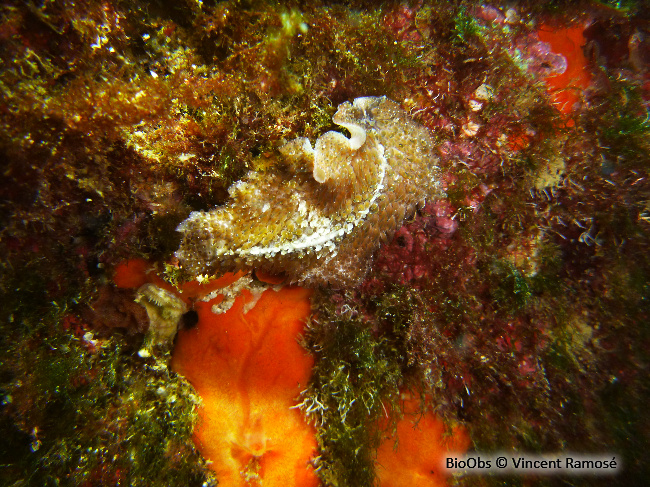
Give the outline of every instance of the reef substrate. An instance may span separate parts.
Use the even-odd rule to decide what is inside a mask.
[[[6,1],[0,11],[0,194],[0,425],[0,484],[60,485],[212,486],[220,480],[201,458],[192,441],[198,401],[189,384],[166,366],[178,326],[188,337],[206,323],[224,319],[227,326],[257,312],[253,304],[290,291],[258,287],[269,275],[310,286],[312,313],[301,340],[313,364],[290,417],[306,416],[316,437],[319,455],[306,465],[324,484],[366,487],[378,484],[377,452],[386,455],[381,439],[402,428],[399,400],[407,390],[419,397],[418,414],[437,418],[431,437],[463,425],[476,451],[612,451],[623,456],[625,470],[608,484],[641,485],[650,475],[648,351],[650,347],[650,121],[650,26],[644,2],[626,1],[523,1],[515,3],[429,0],[409,2],[175,2]],[[269,455],[247,456],[220,476],[253,482],[274,470]],[[255,454],[274,442],[255,422],[243,420],[234,442]],[[221,394],[239,398],[227,405],[234,416],[245,418],[241,384],[258,384],[237,374]],[[464,486],[500,484],[502,479],[465,476],[446,480]],[[212,275],[236,268],[255,273],[224,284]],[[119,263],[139,257],[155,264],[125,271]],[[575,477],[573,484],[591,487],[602,479]],[[536,487],[556,480],[529,478],[521,481]],[[390,423],[385,430],[373,428],[382,418]]]

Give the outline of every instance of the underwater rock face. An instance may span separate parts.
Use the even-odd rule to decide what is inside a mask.
[[[333,131],[321,135],[313,148],[307,138],[297,138],[280,148],[286,167],[285,173],[249,173],[245,180],[235,183],[229,190],[232,199],[229,203],[208,212],[194,212],[176,229],[183,233],[183,240],[176,254],[184,268],[194,275],[245,268],[255,268],[274,274],[285,274],[290,281],[308,285],[330,284],[339,287],[354,285],[364,277],[373,253],[382,241],[390,238],[406,217],[427,200],[441,194],[434,143],[427,129],[412,120],[398,104],[384,97],[363,97],[341,104],[332,121],[350,131],[350,138]]]

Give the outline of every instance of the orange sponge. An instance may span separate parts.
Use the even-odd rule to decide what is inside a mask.
[[[537,32],[540,40],[549,43],[553,52],[564,55],[568,66],[564,73],[547,77],[545,81],[551,93],[551,100],[564,115],[572,112],[574,104],[580,100],[582,91],[590,85],[591,76],[587,68],[587,60],[584,55],[582,49],[586,41],[583,35],[584,26],[580,25],[564,29],[556,29],[544,24]]]
[[[233,283],[246,274],[246,272],[240,271],[236,273],[227,273],[217,279],[214,279],[204,284],[202,284],[195,280],[186,282],[181,285],[180,290],[158,276],[155,265],[143,259],[130,259],[122,262],[116,266],[113,272],[113,282],[119,288],[137,288],[146,283],[152,283],[173,293],[179,294],[181,299],[189,305],[193,301],[201,298],[211,292],[229,285]]]
[[[148,282],[150,283],[148,273],[152,268],[151,264],[142,259],[132,259],[121,262],[116,267],[113,274],[113,281],[118,288],[137,288]]]
[[[197,301],[194,306],[199,318],[196,328],[179,331],[170,366],[188,379],[204,402],[199,411],[199,423],[194,433],[196,445],[218,476],[219,485],[229,487],[262,485],[266,486],[303,487],[317,486],[319,482],[310,462],[318,449],[314,428],[306,423],[300,411],[294,408],[299,391],[306,388],[314,361],[299,344],[297,340],[311,311],[310,290],[286,287],[277,292],[269,289],[255,296],[245,289],[224,314],[214,314],[210,309],[224,299],[220,294],[208,302]],[[214,291],[234,283],[246,273],[227,274],[206,284],[194,281],[184,284],[180,291],[156,275],[154,266],[140,258],[121,263],[116,267],[113,278],[115,284],[122,288],[136,288],[146,283],[152,283],[177,295],[188,305]]]
[[[463,427],[455,427],[450,431],[446,431],[444,422],[431,413],[422,415],[418,413],[419,403],[417,399],[407,398],[403,404],[404,417],[397,424],[397,438],[385,438],[378,449],[376,461],[376,470],[381,487],[442,487],[448,485],[445,474],[442,469],[443,459],[450,452],[466,452],[471,440]]]
[[[202,399],[198,424],[194,434],[196,445],[217,475],[220,486],[233,487],[263,486],[278,487],[310,487],[320,485],[310,461],[317,453],[316,429],[306,423],[300,411],[294,408],[298,394],[308,384],[314,359],[306,353],[297,341],[311,312],[311,290],[295,287],[285,287],[277,291],[268,288],[258,296],[244,289],[229,310],[221,314],[212,313],[212,307],[224,301],[220,294],[209,302],[198,301],[193,305],[199,317],[196,328],[179,331],[170,366],[190,381]],[[469,436],[460,426],[446,432],[444,423],[432,414],[420,415],[418,401],[405,395],[403,406],[404,418],[397,424],[397,438],[387,437],[377,450],[377,472],[381,487],[424,487],[447,486],[440,459],[448,452],[463,452],[469,447]],[[137,287],[148,281],[178,294],[178,290],[161,280],[145,261],[133,260],[117,266],[114,281],[120,287]],[[180,297],[187,303],[235,282],[242,274],[228,274],[203,286],[195,282],[184,284]],[[271,282],[277,278],[262,276]]]
[[[197,303],[196,308],[199,318],[197,328],[180,331],[172,359],[172,368],[186,377],[193,385],[203,400],[199,424],[195,432],[195,441],[203,456],[211,462],[211,468],[217,473],[220,485],[229,486],[263,485],[268,486],[316,486],[319,482],[309,463],[317,448],[314,428],[306,424],[299,410],[292,408],[299,393],[307,385],[314,360],[302,349],[297,340],[310,313],[310,290],[286,287],[279,291],[265,290],[251,310],[246,309],[254,303],[254,295],[244,290],[225,314],[213,314],[210,307],[220,301],[220,296],[208,303]]]

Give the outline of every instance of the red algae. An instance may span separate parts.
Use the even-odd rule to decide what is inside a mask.
[[[214,301],[197,303],[196,308],[199,318],[197,327],[179,332],[171,367],[189,380],[203,399],[195,440],[198,448],[217,474],[221,485],[240,486],[264,484],[274,486],[309,486],[319,484],[310,462],[316,451],[315,429],[305,423],[299,409],[293,409],[294,399],[306,385],[310,376],[313,360],[296,341],[311,311],[310,300],[311,291],[300,288],[286,287],[278,291],[266,290],[249,312],[244,309],[255,299],[250,292],[244,290],[227,313],[215,314],[210,310]]]

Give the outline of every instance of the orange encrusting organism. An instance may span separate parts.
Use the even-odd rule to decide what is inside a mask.
[[[186,377],[202,399],[197,427],[194,432],[195,444],[217,476],[220,485],[227,487],[269,486],[308,487],[320,485],[311,462],[318,452],[315,428],[305,422],[295,400],[308,383],[315,360],[297,343],[311,312],[311,290],[298,287],[284,287],[277,291],[269,289],[256,296],[244,288],[229,310],[221,314],[213,313],[211,307],[224,299],[220,294],[208,302],[195,300],[238,280],[245,273],[227,274],[206,284],[186,283],[180,292],[156,275],[151,265],[139,259],[118,265],[114,274],[114,282],[119,287],[137,287],[145,283],[152,283],[178,294],[188,305],[193,301],[199,324],[192,329],[179,331],[171,362],[172,369]],[[397,449],[394,437],[386,437],[377,450],[376,471],[381,487],[434,487],[447,485],[447,478],[441,466],[443,457],[450,452],[465,453],[471,441],[462,426],[446,430],[444,422],[431,413],[419,414],[419,401],[403,393],[402,410],[404,416],[397,424]],[[272,282],[282,279],[262,274],[257,277]]]
[[[589,87],[591,76],[587,68],[587,61],[582,50],[586,41],[583,35],[584,25],[579,25],[563,29],[556,29],[548,25],[542,25],[537,32],[538,36],[541,41],[549,43],[553,52],[563,55],[566,59],[567,67],[564,73],[548,76],[545,80],[550,92],[551,100],[562,113],[566,115],[571,113],[575,104],[581,99],[581,91]]]
[[[310,463],[317,450],[315,429],[306,423],[294,400],[310,379],[313,359],[299,344],[298,339],[311,312],[310,290],[296,287],[285,287],[277,291],[269,289],[263,292],[256,303],[249,290],[243,290],[230,309],[222,314],[212,314],[211,307],[224,299],[220,294],[209,302],[195,301],[211,292],[234,283],[246,273],[227,274],[206,284],[193,281],[182,285],[180,291],[157,276],[150,264],[143,260],[137,259],[118,264],[114,273],[114,283],[121,288],[136,288],[146,283],[152,283],[177,294],[189,305],[192,301],[199,318],[196,328],[179,332],[170,367],[187,378],[202,399],[198,424],[194,432],[195,444],[218,477],[219,485],[227,487],[248,486],[308,487],[318,485],[319,481]],[[249,310],[243,308],[247,305],[255,305]]]
[[[187,378],[202,398],[203,405],[199,412],[199,423],[195,432],[195,443],[218,477],[221,486],[263,485],[268,486],[315,486],[320,483],[310,464],[317,449],[314,428],[306,423],[299,410],[292,408],[299,393],[308,383],[314,360],[302,349],[297,340],[311,311],[309,290],[286,286],[279,291],[266,290],[252,309],[246,313],[243,306],[254,298],[249,291],[243,291],[230,310],[220,316],[211,312],[212,303],[197,303],[195,308],[199,316],[198,327],[180,331],[172,359],[172,368]]]
[[[286,279],[285,277],[281,276],[274,275],[260,270],[256,270],[255,273],[257,279],[263,282],[276,285],[283,283]]]
[[[150,281],[150,277],[148,271],[152,268],[150,263],[143,259],[130,259],[122,262],[115,267],[113,274],[113,281],[118,288],[137,288]]]
[[[378,449],[376,460],[376,469],[380,487],[447,487],[447,476],[442,468],[445,457],[450,453],[464,453],[470,445],[470,439],[465,429],[459,426],[454,427],[448,432],[443,421],[430,412],[423,414],[419,413],[419,400],[408,398],[403,402],[404,417],[397,423],[397,446],[395,442],[396,438],[385,438]]]
[[[120,263],[116,267],[113,273],[113,281],[118,288],[137,288],[146,283],[151,283],[178,295],[188,305],[213,291],[229,285],[235,282],[246,274],[243,270],[235,273],[226,273],[221,277],[202,284],[194,280],[186,282],[181,285],[180,290],[158,276],[155,271],[155,266],[143,259],[131,259]]]

